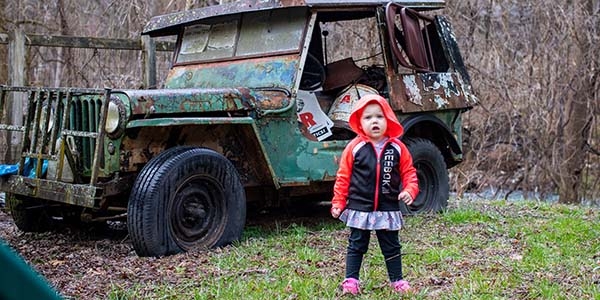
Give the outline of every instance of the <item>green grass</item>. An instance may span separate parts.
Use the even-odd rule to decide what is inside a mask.
[[[600,209],[533,202],[497,202],[452,200],[450,208],[441,214],[407,217],[407,225],[400,235],[403,247],[403,266],[405,277],[414,286],[414,292],[404,299],[600,299]],[[312,225],[271,223],[266,226],[251,226],[246,229],[244,239],[235,245],[221,249],[188,254],[197,257],[194,264],[174,266],[170,276],[153,281],[132,283],[127,281],[114,282],[107,299],[334,299],[339,298],[338,286],[343,278],[347,230],[342,224],[334,220],[324,220]],[[382,299],[397,298],[388,287],[385,266],[374,234],[369,251],[365,257],[361,272],[362,294],[354,299]]]

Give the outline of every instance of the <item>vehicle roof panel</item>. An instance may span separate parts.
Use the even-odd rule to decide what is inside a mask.
[[[190,24],[200,20],[218,16],[228,15],[246,12],[265,10],[287,7],[305,7],[321,9],[325,8],[338,9],[352,7],[371,7],[384,6],[391,1],[371,0],[351,0],[343,1],[321,0],[243,0],[225,4],[210,6],[153,17],[147,24],[143,30],[142,34],[147,34],[153,36],[160,36],[177,34],[180,26]],[[405,6],[413,8],[417,10],[427,10],[440,9],[445,7],[445,0],[401,0],[392,2]]]

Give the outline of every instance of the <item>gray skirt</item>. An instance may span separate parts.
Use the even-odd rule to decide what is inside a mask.
[[[345,209],[338,218],[345,223],[349,227],[367,230],[400,230],[404,223],[401,212],[399,211],[380,211],[366,212],[349,209]]]

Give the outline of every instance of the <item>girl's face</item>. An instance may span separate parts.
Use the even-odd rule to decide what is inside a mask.
[[[362,129],[365,133],[368,138],[373,142],[378,142],[382,140],[385,136],[387,128],[387,120],[379,104],[373,103],[367,105],[364,109],[360,120],[360,124]]]

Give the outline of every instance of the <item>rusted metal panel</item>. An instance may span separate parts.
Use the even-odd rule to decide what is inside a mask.
[[[457,71],[463,79],[465,84],[470,85],[470,77],[467,71],[460,52],[458,47],[458,43],[454,34],[452,30],[451,25],[448,21],[444,16],[436,16],[435,19],[437,25],[436,27],[441,40],[444,45],[443,49],[447,52],[447,57],[451,60],[450,64],[455,67]]]
[[[31,178],[20,176],[11,176],[6,180],[0,181],[1,190],[11,193],[42,199],[52,200],[58,202],[92,208],[97,208],[98,203],[102,190],[96,187],[89,185],[64,183],[56,181],[36,178]]]
[[[472,86],[470,77],[468,73],[458,46],[458,43],[452,30],[451,25],[444,16],[436,16],[435,19],[437,26],[438,33],[443,44],[443,48],[446,53],[446,57],[448,57],[451,65],[453,65],[456,71],[460,75],[458,78],[466,98],[465,101],[471,106],[477,105],[478,101],[472,90]]]
[[[176,126],[191,125],[203,125],[226,124],[253,124],[254,120],[249,117],[223,118],[190,118],[159,118],[151,119],[133,120],[127,124],[127,128],[150,127]]]
[[[179,145],[190,145],[208,148],[220,153],[229,159],[237,169],[242,181],[245,186],[251,186],[266,185],[279,187],[275,180],[272,164],[263,144],[258,139],[258,130],[253,119],[249,118],[189,118],[190,123],[179,123],[179,119],[146,120],[134,123],[136,131],[132,138],[124,138],[121,156],[121,172],[135,172],[140,170],[143,165],[153,157],[166,149]],[[154,121],[161,122],[157,126]]]
[[[332,9],[348,7],[371,7],[384,6],[390,1],[373,0],[375,1],[361,0],[337,1],[327,0],[306,0],[302,1],[296,0],[243,0],[221,5],[211,6],[153,17],[144,28],[142,34],[148,34],[152,36],[173,35],[177,34],[181,26],[188,25],[200,20],[217,16],[227,15],[286,7],[299,7],[304,6],[319,9]],[[419,10],[439,9],[445,7],[445,0],[405,0],[401,1],[393,1],[401,5]]]
[[[152,36],[159,35],[172,35],[178,32],[178,26],[189,24],[194,22],[200,20],[216,16],[235,14],[248,11],[255,11],[272,9],[279,7],[284,7],[282,1],[274,0],[261,1],[245,0],[243,1],[237,1],[222,5],[216,5],[159,16],[151,18],[144,28],[142,34],[148,34]]]
[[[312,141],[303,136],[297,123],[295,111],[288,111],[279,118],[265,118],[256,120],[259,130],[260,140],[263,144],[268,158],[272,164],[276,180],[282,186],[305,186],[317,182],[333,180],[338,167],[337,161],[344,147],[348,141],[330,141],[322,142]]]
[[[471,108],[474,104],[472,99],[466,91],[471,90],[465,87],[457,73],[415,73],[413,74],[399,74],[393,82],[393,87],[396,92],[391,103],[393,108],[405,112],[428,111],[463,108]]]
[[[152,115],[156,115],[170,113],[190,113],[213,112],[255,111],[279,109],[290,105],[290,101],[289,92],[280,89],[262,90],[252,90],[245,88],[233,88],[229,89],[174,89],[133,91],[122,91],[130,97],[131,102],[132,114],[144,115],[144,118],[152,118]],[[136,126],[130,124],[128,127]]]
[[[294,82],[298,67],[299,55],[293,54],[273,57],[257,58],[234,61],[230,61],[214,63],[209,63],[184,66],[179,66],[172,68],[168,75],[165,85],[166,89],[197,88],[207,88],[244,87],[253,88],[276,87],[290,90]]]
[[[255,99],[243,97],[248,94],[238,89],[163,89],[159,90],[139,90],[123,91],[128,95],[131,100],[132,114],[141,114],[147,117],[153,114],[158,114],[182,112],[199,112],[222,111],[230,111],[249,110],[255,107]]]

